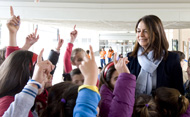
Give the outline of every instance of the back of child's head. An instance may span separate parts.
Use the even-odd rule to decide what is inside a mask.
[[[33,64],[32,60],[33,56],[33,53],[29,51],[19,50],[10,54],[7,58],[2,64],[0,68],[0,97],[7,96],[5,95],[13,96],[21,91],[24,87],[29,79],[29,77],[32,77],[33,69]]]
[[[104,68],[103,68],[101,72],[100,77],[99,90],[104,83],[109,89],[113,91],[114,88],[111,83],[111,79],[112,75],[114,72],[115,71],[116,71],[115,67],[113,62],[108,63]]]
[[[184,58],[185,60],[185,54],[183,52],[179,51],[171,51],[178,54],[180,59],[181,62]]]
[[[182,114],[185,113],[189,105],[189,101],[188,100],[185,96],[181,95],[179,91],[173,88],[172,88],[161,87],[157,89],[155,95],[155,100],[157,104],[158,109],[161,114],[161,116],[166,117],[178,117]]]
[[[81,48],[76,48],[72,51],[71,56],[71,62],[72,64],[77,66],[78,67],[81,62],[82,62],[85,55],[86,55],[85,51]]]
[[[152,97],[152,96],[147,95],[143,94],[141,95],[140,95],[136,98],[134,107],[133,116],[134,117],[159,117],[159,114],[157,110],[157,106],[153,98]]]
[[[79,68],[75,68],[77,69],[73,69],[70,73],[71,79],[74,84],[82,85],[84,81],[84,77],[81,72]]]
[[[0,65],[4,62],[5,58],[6,48],[5,46],[4,48],[0,49]]]
[[[51,87],[51,88],[48,95],[48,102],[47,106],[42,115],[42,117],[73,117],[73,110],[76,103],[76,99],[78,94],[78,88],[79,86],[74,84],[70,82],[61,82]]]

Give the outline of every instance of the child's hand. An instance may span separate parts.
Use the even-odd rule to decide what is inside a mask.
[[[10,13],[11,17],[7,22],[7,26],[9,30],[10,33],[16,34],[19,29],[20,25],[20,16],[15,16],[14,13],[12,6],[10,6]]]
[[[114,64],[115,68],[119,74],[122,73],[130,73],[130,72],[126,64],[130,63],[129,62],[127,57],[123,58],[120,58],[119,61],[116,60],[117,54],[116,52],[114,55]]]
[[[84,56],[84,60],[81,64],[80,66],[79,64],[79,70],[80,68],[82,75],[83,73],[84,79],[84,85],[89,85],[96,86],[98,75],[97,65],[95,61],[94,53],[91,46],[89,47],[90,49],[90,53],[91,57],[90,59],[86,56]]]
[[[42,56],[44,49],[42,49],[38,57],[37,62],[35,66],[34,73],[32,79],[40,83],[40,85],[41,83],[43,87],[41,88],[43,89],[45,85],[45,84],[47,81],[47,77],[54,68],[55,67],[49,60],[43,61],[42,60]],[[39,94],[41,93],[40,91]],[[44,90],[40,90],[42,91]]]
[[[60,48],[61,48],[64,42],[64,40],[60,38],[60,34],[59,36],[58,43],[56,50],[58,52],[60,52]]]
[[[31,34],[26,37],[26,41],[24,46],[21,48],[24,50],[28,50],[32,45],[38,41],[39,37],[39,35],[37,35],[37,28],[36,28],[34,33]]]
[[[78,33],[76,29],[75,31],[76,26],[75,24],[74,29],[75,30],[70,33],[71,39],[70,43],[74,43],[74,42],[76,38]]]

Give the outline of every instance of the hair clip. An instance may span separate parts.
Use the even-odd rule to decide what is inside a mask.
[[[106,80],[106,75],[109,68],[115,64],[112,62],[110,62],[106,67],[104,71],[104,77]]]
[[[146,104],[144,105],[147,107],[150,105]]]
[[[66,103],[66,101],[63,97],[61,100],[61,102]]]

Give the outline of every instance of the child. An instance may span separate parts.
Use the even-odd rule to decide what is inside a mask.
[[[66,49],[66,53],[65,51],[63,62],[64,66],[64,74],[68,73],[70,73],[72,69],[72,65],[76,66],[78,68],[81,63],[83,60],[84,56],[86,56],[86,52],[81,48],[77,48],[73,50],[72,51],[73,45],[73,44],[76,38],[78,33],[76,29],[75,31],[76,26],[75,24],[74,29],[75,30],[70,33],[71,39],[69,44],[68,42],[68,45]],[[64,76],[66,75],[62,75]]]
[[[29,79],[29,75],[27,75],[27,68],[25,68],[21,74],[23,74],[23,77],[20,77],[20,80],[18,78],[15,80],[21,81],[21,84],[15,85],[18,87],[14,89],[12,89],[12,91],[9,87],[3,88],[11,91],[7,92],[6,92],[9,97],[12,97],[8,95],[16,96],[14,98],[13,96],[13,100],[11,104],[6,111],[3,115],[5,117],[15,116],[20,116],[24,117],[28,116],[32,117],[30,110],[34,103],[34,100],[37,94],[40,94],[43,90],[45,83],[47,79],[47,75],[54,69],[54,67],[50,61],[46,60],[47,61],[42,61],[42,56],[43,50],[42,50],[39,55],[38,58],[35,68],[34,74],[31,81],[31,78],[26,85],[27,80]],[[5,61],[2,66],[6,65],[11,58],[14,57],[20,53],[24,53],[21,51],[16,51],[10,55]],[[1,113],[5,108],[7,108],[2,105],[0,105],[1,106]],[[17,74],[19,74],[17,69],[11,71],[13,74],[15,70],[16,72],[17,70]],[[0,96],[4,94],[2,92],[5,90],[1,90]],[[2,84],[3,82],[7,81],[5,80],[1,83],[1,87],[2,86],[6,86]],[[12,80],[14,80],[9,77],[9,81]],[[14,84],[12,84],[12,88],[14,88]],[[8,100],[4,100],[6,101],[2,103],[8,102]],[[20,56],[23,58],[25,58],[25,56]],[[28,66],[24,64],[23,62],[23,66]],[[0,78],[1,82],[2,81],[3,79]],[[17,64],[20,64],[19,61]],[[19,93],[16,95],[15,94],[15,93]],[[20,65],[20,69],[22,68]],[[17,77],[13,75],[15,74],[12,75],[15,77]],[[20,62],[22,60],[21,58]],[[27,56],[26,59],[28,58]],[[28,52],[27,50],[26,52]],[[16,66],[16,64],[14,65]],[[19,75],[18,76],[19,78]],[[1,115],[2,117],[2,114]]]
[[[162,117],[178,117],[180,116],[185,117],[189,117],[190,115],[190,109],[189,102],[187,98],[185,96],[181,95],[179,91],[173,88],[159,87],[161,88],[156,89],[155,97],[155,101],[157,104],[158,110],[160,113]]]
[[[100,88],[101,100],[99,104],[100,112],[100,116],[105,117],[111,116],[124,117],[131,117],[132,115],[134,103],[135,99],[134,100],[135,95],[136,79],[136,77],[130,73],[126,65],[128,62],[127,58],[122,58],[117,62],[116,58],[117,54],[115,52],[114,59],[114,63],[112,62],[105,66],[101,73],[100,83],[99,88]]]
[[[135,103],[133,113],[133,117],[158,117],[160,116],[158,111],[157,110],[157,106],[152,96],[147,95],[143,94],[141,95],[139,95],[135,101]]]

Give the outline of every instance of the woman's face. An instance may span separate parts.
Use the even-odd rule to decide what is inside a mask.
[[[114,88],[116,82],[118,77],[119,73],[115,70],[112,75],[111,80],[111,84],[113,87]]]
[[[147,49],[149,45],[150,41],[148,31],[146,26],[144,22],[142,21],[140,21],[140,23],[138,25],[136,33],[136,37],[139,44],[141,46],[145,49]]]

